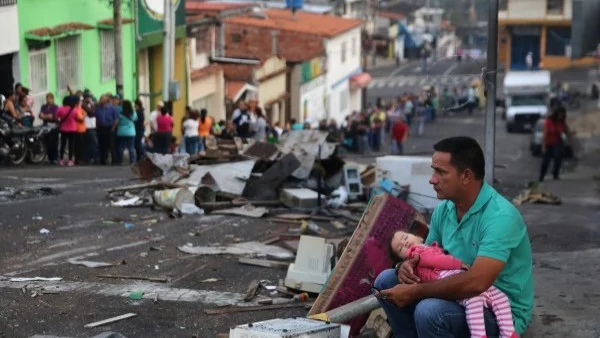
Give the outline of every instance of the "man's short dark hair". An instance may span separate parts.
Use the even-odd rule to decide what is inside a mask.
[[[451,157],[450,163],[459,170],[463,170],[470,169],[475,175],[476,179],[483,179],[485,175],[485,161],[483,151],[475,139],[463,136],[452,137],[441,140],[434,145],[434,150],[440,152],[450,153]]]

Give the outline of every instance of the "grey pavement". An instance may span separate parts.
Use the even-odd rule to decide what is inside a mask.
[[[33,277],[62,277],[65,282],[58,282],[57,294],[45,294],[32,298],[30,293],[41,286],[51,290],[52,283],[11,284],[0,278],[0,337],[29,337],[36,334],[61,336],[88,337],[107,331],[119,332],[128,337],[213,337],[233,325],[280,317],[303,316],[308,312],[304,308],[207,316],[202,310],[238,302],[252,279],[278,280],[285,277],[285,270],[240,266],[234,256],[191,257],[177,251],[176,247],[190,242],[195,245],[228,244],[236,238],[244,240],[262,240],[289,226],[266,221],[235,217],[197,216],[174,220],[157,211],[144,208],[111,208],[106,205],[103,189],[135,183],[127,167],[88,167],[24,166],[0,168],[0,186],[39,188],[48,187],[61,191],[58,196],[0,203],[0,276]],[[599,326],[596,315],[600,294],[595,261],[600,257],[600,207],[597,176],[600,156],[595,155],[599,143],[586,140],[586,152],[576,166],[567,165],[561,181],[549,181],[542,187],[563,198],[562,206],[524,205],[519,207],[528,226],[534,252],[536,289],[536,305],[532,327],[527,337],[598,337]],[[503,122],[498,117],[496,138],[497,190],[509,198],[516,196],[538,173],[540,161],[528,153],[529,134],[506,134]],[[441,138],[456,135],[470,135],[483,142],[483,113],[471,116],[459,115],[441,118],[427,125],[423,136],[411,135],[406,145],[407,153],[427,155],[432,153],[432,145]],[[97,278],[102,274],[152,276],[168,276],[171,282],[163,283]],[[130,312],[138,313],[137,317],[95,329],[83,329],[85,324]],[[67,264],[68,257],[86,256],[86,260],[112,262],[114,267],[95,269]],[[326,223],[321,223],[334,237],[349,236],[353,229],[337,230]],[[130,300],[127,294],[133,290],[145,290],[143,300]],[[375,158],[351,155],[350,159],[370,164]],[[123,221],[132,222],[135,226],[131,231],[124,228]],[[220,279],[215,283],[202,282],[209,278]],[[42,228],[50,230],[48,235],[39,234]],[[155,292],[160,300],[154,303]]]

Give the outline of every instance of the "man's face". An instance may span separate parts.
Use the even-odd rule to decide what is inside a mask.
[[[437,194],[438,199],[452,199],[460,194],[464,185],[465,177],[464,179],[463,171],[460,171],[450,163],[451,157],[451,153],[439,152],[435,151],[432,157],[432,165],[433,173],[429,181],[432,185]]]

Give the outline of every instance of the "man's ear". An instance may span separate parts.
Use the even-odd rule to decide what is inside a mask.
[[[470,169],[465,169],[461,174],[462,182],[464,185],[468,184],[475,179],[475,177],[474,172]]]

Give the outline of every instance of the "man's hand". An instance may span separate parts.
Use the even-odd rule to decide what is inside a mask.
[[[398,270],[398,278],[402,283],[407,284],[415,284],[420,282],[420,279],[415,275],[414,271],[419,261],[419,256],[415,255],[414,257],[403,262]]]
[[[468,264],[462,263],[461,269],[464,270],[469,270],[470,268],[470,266]]]
[[[386,299],[394,304],[399,307],[404,307],[412,304],[418,301],[415,289],[420,286],[414,284],[410,285],[404,284],[399,284],[394,287],[390,289],[382,290],[378,298]]]

